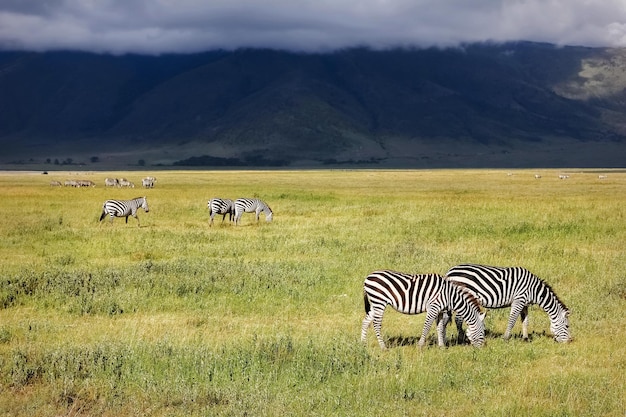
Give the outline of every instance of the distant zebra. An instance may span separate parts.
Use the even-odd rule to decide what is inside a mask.
[[[95,187],[96,185],[93,181],[89,180],[78,180],[77,183],[79,187]]]
[[[229,222],[232,221],[234,213],[234,205],[232,200],[228,199],[217,198],[213,198],[208,201],[207,205],[209,210],[210,218],[210,226],[214,225],[213,224],[215,214],[223,214],[222,224],[227,214],[229,215]]]
[[[273,213],[270,207],[266,203],[259,199],[244,198],[240,198],[235,201],[234,206],[234,218],[236,226],[240,222],[241,217],[244,212],[249,213],[254,212],[256,215],[256,220],[258,223],[260,214],[262,211],[265,215],[267,223],[272,221]]]
[[[69,186],[74,187],[79,187],[79,185],[77,181],[73,180],[65,180],[64,185],[65,187]]]
[[[137,219],[139,227],[140,223],[137,213],[139,207],[143,208],[146,213],[149,212],[149,209],[146,197],[138,197],[131,200],[107,200],[103,205],[102,212],[99,221],[101,222],[107,214],[110,216],[110,222],[112,223],[114,217],[125,217],[126,223],[128,222],[128,217],[132,216]]]
[[[523,338],[528,340],[528,305],[537,304],[548,313],[551,322],[550,329],[557,342],[567,342],[571,340],[569,332],[569,322],[568,317],[570,313],[566,306],[560,301],[549,285],[526,269],[522,267],[499,267],[470,264],[461,264],[450,269],[445,275],[445,279],[468,290],[477,297],[484,308],[499,308],[511,306],[511,310],[506,330],[503,337],[509,339],[513,327],[519,315],[521,317],[523,328]],[[460,334],[462,322],[455,320]]]
[[[115,178],[105,178],[105,187],[118,187],[119,185],[119,181]]]
[[[63,186],[62,185],[61,182],[53,180],[53,181],[50,182],[50,186],[59,187]]]
[[[154,182],[156,182],[156,178],[152,177],[147,177],[143,179],[142,180],[142,186],[145,188],[153,188],[154,186]]]
[[[128,180],[124,178],[120,178],[122,179],[118,179],[119,186],[121,187],[134,188],[134,183],[133,183]]]
[[[481,347],[484,342],[484,314],[480,314],[480,307],[477,299],[468,292],[444,279],[438,274],[413,275],[387,270],[372,272],[364,281],[364,300],[366,316],[362,323],[361,341],[365,342],[368,328],[372,322],[380,348],[385,349],[385,344],[381,335],[381,329],[383,314],[387,305],[391,305],[396,310],[405,314],[418,314],[423,312],[427,313],[422,334],[418,345],[423,346],[433,322],[437,320],[438,344],[441,348],[445,346],[445,322],[441,321],[441,314],[446,311],[454,311],[468,323],[467,336],[475,347]]]

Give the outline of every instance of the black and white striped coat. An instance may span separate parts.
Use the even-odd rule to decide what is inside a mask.
[[[208,201],[207,204],[210,216],[210,225],[213,225],[215,214],[223,214],[222,224],[227,214],[229,215],[229,221],[232,221],[234,213],[234,204],[231,199],[213,198]]]
[[[138,197],[131,200],[107,200],[103,205],[102,212],[99,221],[101,222],[108,214],[110,217],[110,222],[112,223],[114,217],[125,217],[126,223],[128,222],[128,217],[131,216],[138,220],[138,226],[140,226],[140,222],[137,213],[139,207],[143,208],[146,213],[149,212],[149,209],[146,197]]]
[[[240,198],[235,201],[234,206],[235,213],[234,218],[235,224],[238,224],[244,212],[249,213],[254,212],[256,215],[256,221],[258,222],[261,211],[265,214],[266,221],[270,222],[272,221],[273,213],[270,207],[263,201],[259,199],[253,198]]]
[[[438,346],[445,347],[445,322],[440,320],[443,312],[450,310],[454,311],[468,323],[467,335],[473,345],[480,348],[484,342],[484,315],[480,313],[479,303],[471,294],[445,280],[439,274],[430,274],[414,275],[388,270],[382,270],[370,273],[364,282],[364,300],[366,316],[362,323],[361,341],[365,341],[369,326],[372,322],[380,348],[385,349],[385,345],[381,333],[381,329],[383,314],[387,305],[391,305],[395,310],[405,314],[418,314],[426,311],[426,317],[423,330],[418,345],[423,346],[433,322],[437,320]]]
[[[523,330],[523,338],[528,339],[528,305],[537,304],[548,314],[551,323],[550,329],[557,343],[571,341],[568,317],[570,313],[566,306],[562,303],[549,285],[526,269],[522,267],[500,267],[471,264],[461,264],[450,269],[445,275],[445,279],[470,291],[485,308],[499,308],[511,306],[511,310],[506,330],[503,337],[509,340],[514,324],[521,315]],[[457,327],[461,328],[461,324],[457,319]]]

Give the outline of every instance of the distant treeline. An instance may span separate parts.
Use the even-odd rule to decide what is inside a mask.
[[[196,156],[174,162],[172,165],[177,166],[222,166],[220,167],[229,166],[284,166],[289,165],[289,161],[283,160],[266,159],[261,156],[250,156],[243,159],[235,158],[225,158],[206,155]]]

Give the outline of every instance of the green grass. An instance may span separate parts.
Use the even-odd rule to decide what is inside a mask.
[[[559,171],[544,170],[542,180],[534,180],[535,171],[463,170],[416,171],[170,171],[158,172],[155,189],[104,189],[103,181],[106,176],[125,177],[138,184],[147,173],[0,173],[0,415],[30,416],[83,415],[126,416],[252,415],[257,416],[296,415],[538,416],[624,415],[626,349],[619,336],[626,325],[622,312],[626,306],[626,173],[613,171],[602,181],[592,172],[573,172],[567,181],[557,179]],[[571,311],[572,344],[560,345],[551,340],[547,315],[535,306],[530,309],[531,342],[522,342],[518,323],[511,341],[502,340],[509,309],[491,310],[487,316],[488,340],[483,350],[457,344],[454,326],[448,328],[449,348],[438,350],[433,330],[427,348],[419,349],[416,344],[425,317],[386,312],[382,330],[390,348],[382,352],[371,329],[365,346],[358,341],[363,314],[362,283],[367,273],[384,267],[414,273],[442,272],[461,261],[524,266],[548,282]],[[274,222],[256,224],[252,214],[245,214],[239,228],[217,220],[210,228],[206,202],[212,197],[261,197],[274,209]],[[131,198],[147,195],[150,213],[139,212],[141,228],[134,219],[98,223],[102,203],[109,198]],[[50,188],[50,179],[85,178],[97,182],[96,189]]]

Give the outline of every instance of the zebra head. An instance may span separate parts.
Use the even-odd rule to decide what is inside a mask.
[[[268,205],[267,208],[263,211],[265,211],[266,219],[267,222],[271,222],[273,217],[273,213],[271,209],[270,209]]]
[[[568,319],[570,312],[566,308],[557,314],[556,319],[552,320],[551,319],[550,330],[554,336],[555,341],[561,343],[565,343],[571,341],[571,338],[569,332],[569,319]]]
[[[466,335],[469,340],[474,347],[479,348],[483,346],[485,341],[485,331],[484,320],[486,315],[486,311],[483,313],[479,313],[476,321],[471,325],[468,321],[468,327],[466,331]]]
[[[148,206],[147,199],[146,197],[142,197],[142,202],[141,206],[147,214],[148,211],[149,213],[149,208]]]

